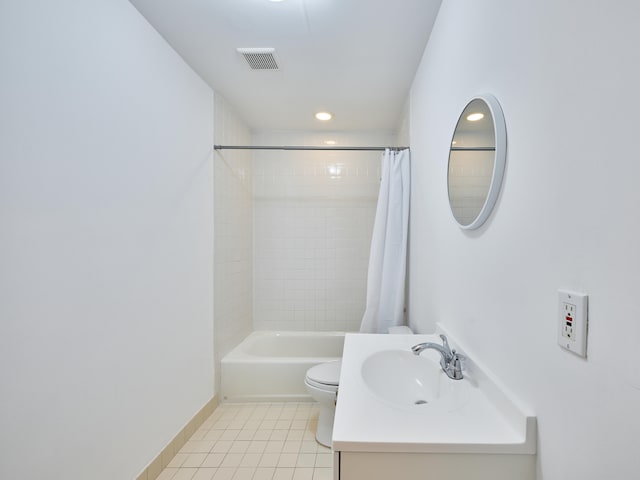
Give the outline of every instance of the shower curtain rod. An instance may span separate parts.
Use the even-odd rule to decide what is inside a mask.
[[[352,147],[346,146],[342,147],[336,146],[329,146],[325,147],[319,146],[248,146],[226,145],[214,145],[214,150],[307,150],[320,151],[324,150],[331,151],[382,151],[389,149],[393,151],[398,151],[410,148],[408,147]]]

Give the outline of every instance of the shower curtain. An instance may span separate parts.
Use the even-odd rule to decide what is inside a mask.
[[[410,150],[394,151],[387,149],[383,155],[382,176],[372,238],[368,271],[366,308],[359,331],[367,333],[387,333],[389,327],[404,324],[405,284],[408,226],[410,182]]]

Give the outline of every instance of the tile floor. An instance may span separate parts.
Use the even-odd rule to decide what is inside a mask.
[[[220,405],[195,433],[157,478],[161,480],[332,480],[332,451],[314,441],[318,415],[318,405],[313,403],[248,403],[240,404],[229,403]]]

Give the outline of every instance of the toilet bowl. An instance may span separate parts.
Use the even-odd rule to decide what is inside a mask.
[[[331,447],[332,434],[341,365],[341,360],[338,360],[317,365],[309,369],[306,374],[305,381],[305,385],[308,392],[319,405],[320,408],[316,436],[316,440],[324,446]]]

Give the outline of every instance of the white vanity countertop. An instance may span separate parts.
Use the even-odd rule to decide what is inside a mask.
[[[427,341],[442,344],[437,335],[405,335],[347,334],[344,351],[333,434],[333,449],[337,451],[365,452],[450,453],[486,453],[533,454],[536,450],[536,420],[534,416],[523,413],[497,385],[486,372],[482,371],[469,359],[469,368],[463,380],[449,380],[453,382],[469,382],[469,387],[462,403],[454,406],[447,402],[424,405],[412,405],[402,406],[390,403],[375,395],[366,385],[361,374],[363,362],[373,353],[384,350],[409,350],[415,344]],[[440,355],[436,350],[425,350],[421,354],[439,362]],[[449,336],[452,348],[458,347]]]

